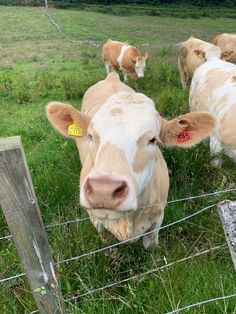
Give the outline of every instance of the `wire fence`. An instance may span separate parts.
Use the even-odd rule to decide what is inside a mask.
[[[216,195],[227,193],[236,191],[236,188],[233,188],[229,189],[223,190],[207,193],[198,195],[190,196],[173,200],[172,200],[165,202],[160,202],[153,204],[142,206],[141,208],[137,208],[140,209],[154,207],[160,204],[166,204],[166,205],[184,201],[194,200],[196,199],[208,197],[213,196],[218,196]],[[47,229],[50,229],[56,227],[78,223],[89,220],[89,217],[85,217],[83,218],[79,218],[72,220],[65,221],[60,223],[49,224],[45,225],[46,230]],[[5,235],[7,236],[2,236],[0,237],[0,241],[3,240],[13,239],[11,235]]]
[[[212,251],[218,250],[224,248],[226,245],[221,245],[214,247],[183,258],[177,261],[174,261],[153,269],[151,269],[143,273],[134,275],[119,281],[113,282],[101,287],[94,289],[88,291],[79,295],[63,300],[68,303],[69,303],[83,297],[100,292],[106,289],[108,289],[138,278],[142,278],[147,275],[160,271],[177,264],[208,253]],[[172,226],[190,219],[216,206],[218,204],[212,204],[201,209],[189,215],[165,225],[129,239],[118,242],[107,246],[84,253],[79,255],[58,261],[54,264],[59,265],[67,263],[78,260],[85,257],[100,253],[104,251],[112,249],[126,243],[136,240],[160,230],[168,228]],[[199,195],[189,196],[165,202],[166,205],[184,201],[189,201],[197,199],[204,198],[212,196],[217,196],[221,194],[232,192],[236,191],[236,188],[232,188]],[[165,313],[167,314],[176,313],[181,311],[187,309],[204,304],[228,298],[231,298],[235,296],[235,294],[225,296],[198,302],[197,303],[188,305],[182,308],[179,308],[171,312]],[[83,218],[79,218],[58,223],[51,224],[45,225],[46,229],[63,226],[76,223],[80,223],[84,221],[89,220],[89,217],[85,217]],[[1,279],[0,280],[0,284],[4,284],[4,283],[24,277],[27,274],[23,273],[21,273]],[[153,207],[158,205],[164,202],[158,202],[158,203],[147,205],[138,209],[143,209]],[[11,234],[6,236],[0,237],[0,240],[5,240],[12,238]],[[30,313],[31,314],[36,313],[39,311],[37,310]]]
[[[140,274],[137,274],[119,281],[113,282],[104,286],[100,287],[96,289],[89,290],[86,292],[82,294],[65,299],[64,300],[66,303],[71,304],[71,302],[75,301],[81,298],[89,296],[93,294],[98,293],[107,289],[112,288],[133,280],[141,280],[147,275],[161,271],[162,271],[170,267],[186,261],[191,260],[196,257],[198,257],[215,251],[218,250],[226,248],[226,244],[222,244],[217,246],[188,256],[181,259],[180,260],[168,263],[167,263],[165,259],[166,264],[156,268],[147,271]],[[166,314],[172,314],[198,306],[221,300],[224,300],[236,297],[236,294],[230,294],[232,295],[222,296],[202,301],[179,308],[169,312],[164,313]],[[38,313],[40,311],[36,310],[29,313],[30,314]]]

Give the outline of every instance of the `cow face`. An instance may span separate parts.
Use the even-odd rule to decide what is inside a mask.
[[[148,52],[145,52],[144,56],[142,57],[137,57],[135,60],[135,72],[138,78],[142,78],[144,77],[144,73],[146,65],[146,61],[148,57]]]
[[[157,141],[170,145],[174,145],[186,147],[191,146],[209,134],[214,125],[213,117],[206,113],[191,113],[170,121],[163,120],[156,111],[152,100],[142,94],[131,92],[120,92],[111,96],[92,118],[78,111],[70,105],[52,102],[47,108],[48,117],[52,124],[62,133],[67,136],[71,126],[79,126],[79,131],[73,135],[68,135],[75,138],[83,165],[80,180],[80,200],[82,205],[97,212],[103,213],[120,212],[136,210],[140,193],[146,189],[151,179],[155,163],[156,152],[160,148],[156,146]]]

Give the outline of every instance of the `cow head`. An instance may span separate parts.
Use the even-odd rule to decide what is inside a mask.
[[[141,56],[137,57],[133,60],[135,63],[135,72],[138,78],[142,78],[144,77],[144,73],[146,65],[146,61],[149,55],[146,51],[143,57]]]
[[[212,45],[212,47],[207,47],[207,49],[205,50],[194,50],[195,55],[200,59],[207,61],[208,60],[213,57],[221,58],[221,49],[219,47]]]
[[[119,92],[108,98],[105,103],[92,118],[85,114],[78,111],[70,105],[56,102],[50,103],[47,108],[47,115],[52,124],[60,133],[75,139],[83,165],[80,180],[80,200],[82,205],[89,209],[109,213],[129,211],[137,209],[139,195],[145,190],[151,180],[158,148],[158,142],[168,145],[175,145],[181,147],[188,147],[194,145],[209,134],[214,126],[214,119],[207,113],[190,113],[169,121],[160,117],[151,99],[142,94],[133,92]],[[68,134],[71,127],[78,127],[76,132]]]
[[[226,61],[231,58],[231,57],[234,53],[234,51],[226,51],[222,52],[220,47],[215,46],[210,49],[205,50],[207,51],[201,50],[194,50],[194,52],[198,58],[202,59],[206,61],[213,57],[217,57],[218,58]]]

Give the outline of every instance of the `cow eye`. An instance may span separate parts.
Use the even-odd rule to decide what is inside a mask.
[[[156,145],[157,141],[157,139],[158,138],[154,137],[153,138],[149,140],[148,144],[151,145]]]
[[[88,134],[88,140],[91,141],[93,140],[93,138],[91,134]]]

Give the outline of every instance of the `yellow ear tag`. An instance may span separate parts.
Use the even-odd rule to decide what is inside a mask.
[[[205,53],[203,51],[199,51],[198,56],[199,58],[204,59],[205,57]]]
[[[74,123],[70,125],[69,124],[68,131],[68,135],[78,136],[80,137],[84,135],[84,131],[83,128],[81,128],[78,124]]]

